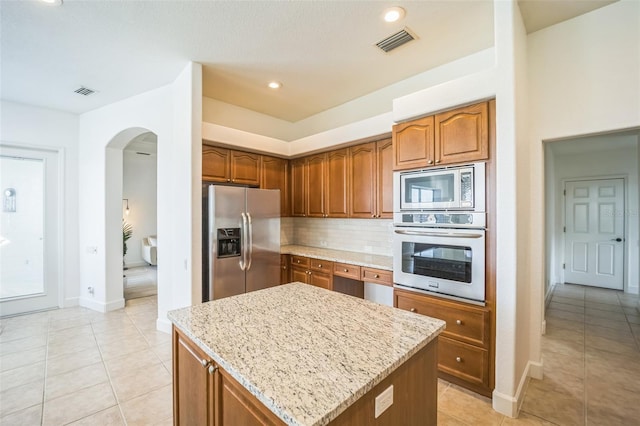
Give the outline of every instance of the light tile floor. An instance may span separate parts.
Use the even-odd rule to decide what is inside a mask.
[[[103,315],[80,307],[3,319],[0,323],[0,423],[4,425],[172,425],[171,352],[170,335],[156,331],[157,298],[153,296],[128,301],[124,309]],[[640,314],[636,309],[638,298],[614,291],[570,285],[557,286],[546,314],[548,332],[543,338],[544,380],[531,380],[519,418],[511,419],[492,410],[490,400],[443,381],[439,382],[438,425],[640,425]]]
[[[544,380],[531,379],[525,395],[524,402],[518,419],[507,418],[493,411],[489,400],[441,381],[439,392],[439,425],[510,425],[515,424],[538,425],[601,425],[605,426],[622,425],[640,425],[640,313],[637,309],[638,296],[627,295],[618,291],[567,284],[556,286],[546,313],[546,333],[542,338],[542,346],[544,369]]]

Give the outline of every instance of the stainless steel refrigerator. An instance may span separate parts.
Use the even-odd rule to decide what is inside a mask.
[[[280,191],[228,186],[203,184],[203,191],[203,301],[215,300],[278,285],[280,280]]]

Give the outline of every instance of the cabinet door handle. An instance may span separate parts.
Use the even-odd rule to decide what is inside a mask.
[[[209,364],[209,361],[205,360],[206,359],[201,359],[200,362],[202,366],[206,368]]]
[[[457,358],[456,356],[456,362],[460,363],[462,362],[462,358],[458,356]]]
[[[428,160],[427,164],[428,163],[429,164],[433,164],[433,160]]]
[[[231,179],[227,179],[227,182],[231,182]]]
[[[458,325],[462,325],[462,321],[459,319],[457,320],[456,321],[457,326]]]
[[[215,366],[213,364],[209,366],[208,370],[209,374],[213,374],[218,368],[219,367]]]
[[[411,308],[410,311],[412,312],[416,312],[416,308]]]
[[[436,160],[435,163],[438,164],[442,161],[440,160]]]

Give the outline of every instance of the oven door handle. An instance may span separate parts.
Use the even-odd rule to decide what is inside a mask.
[[[406,235],[427,236],[437,237],[460,238],[482,238],[481,234],[457,233],[450,233],[444,234],[446,233],[424,232],[418,231],[398,230],[393,231],[398,234]]]

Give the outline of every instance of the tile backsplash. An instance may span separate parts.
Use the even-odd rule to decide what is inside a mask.
[[[292,244],[341,250],[361,252],[390,256],[392,255],[392,219],[347,219],[325,218],[292,218],[288,217],[281,220],[281,245]]]

